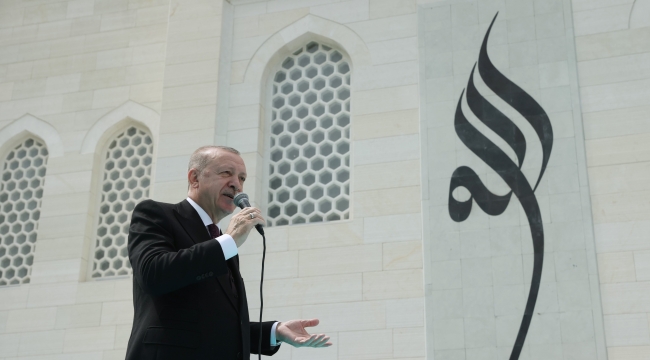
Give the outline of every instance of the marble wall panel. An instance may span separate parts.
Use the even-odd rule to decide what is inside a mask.
[[[590,192],[585,178],[587,166],[582,130],[581,108],[573,43],[573,16],[569,1],[468,1],[464,2],[439,2],[419,6],[420,68],[421,93],[420,122],[429,131],[421,133],[422,179],[429,185],[421,200],[430,223],[423,223],[424,267],[425,271],[428,357],[458,359],[516,359],[551,358],[578,359],[576,344],[580,344],[582,354],[592,354],[591,359],[606,359],[603,318],[597,286],[596,258],[590,205],[584,196]],[[531,125],[532,106],[521,107],[522,97],[504,87],[507,80],[513,83],[543,110],[554,136],[552,141]],[[499,202],[487,200],[486,192],[501,196],[514,191],[508,206],[497,210]],[[518,172],[531,189],[524,192],[522,185],[508,185],[509,176]],[[526,304],[536,302],[529,326],[523,322]],[[460,186],[453,186],[452,175],[456,169],[471,169],[475,174],[456,172]],[[531,197],[536,199],[534,207],[540,214],[538,220],[531,220]],[[569,237],[568,228],[591,229]],[[453,203],[468,201],[469,208],[454,207]],[[517,336],[525,344],[522,348],[515,345]],[[518,133],[504,133],[505,129],[517,129]],[[491,108],[499,113],[481,114]],[[480,140],[486,143],[471,150]]]

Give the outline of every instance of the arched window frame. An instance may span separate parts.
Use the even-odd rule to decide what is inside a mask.
[[[353,71],[351,59],[342,48],[318,37],[317,41],[311,40],[302,42],[301,46],[293,51],[282,56],[274,56],[275,63],[270,67],[266,77],[266,92],[263,104],[265,120],[265,136],[264,179],[262,188],[264,196],[265,213],[269,226],[276,226],[300,224],[305,223],[309,224],[350,219],[351,213],[351,203],[350,182],[352,165],[351,160],[351,149],[352,143],[350,135],[351,123],[351,117],[349,105],[351,100],[351,88],[350,79]],[[274,125],[273,112],[278,109],[274,108],[275,94],[274,90],[276,74],[287,60],[293,56],[297,59],[304,53],[308,52],[308,47],[313,44],[318,44],[321,48],[312,54],[312,58],[323,46],[328,49],[328,58],[326,64],[330,62],[329,55],[336,52],[341,58],[341,62],[334,63],[334,75],[338,74],[338,67],[344,62],[347,66],[347,71],[342,76],[343,84],[347,92],[343,105],[347,102],[348,106],[344,111],[347,115],[347,122],[341,130],[341,139],[347,140],[347,152],[343,155],[341,163],[345,169],[345,176],[339,176],[341,181],[337,180],[337,174],[341,171],[342,167],[332,169],[332,181],[328,181],[323,187],[324,196],[321,200],[327,197],[327,191],[334,184],[340,184],[340,195],[334,197],[331,203],[331,210],[326,210],[324,214],[318,214],[318,200],[314,203],[315,211],[303,217],[301,222],[299,215],[305,202],[298,202],[296,215],[292,216],[286,223],[274,221],[273,213],[276,199],[272,197],[273,187],[272,183],[274,175],[270,173],[271,169],[277,173],[278,169],[273,169],[274,135]],[[324,115],[328,115],[330,102],[324,103],[326,109]],[[336,100],[337,93],[341,88],[333,89],[333,95]],[[333,114],[333,124],[336,124],[338,114]],[[307,187],[306,199],[310,197],[310,188]],[[327,161],[331,158],[327,157],[324,164],[324,169],[328,166]],[[296,108],[304,104],[304,96]],[[325,91],[331,87],[328,85],[320,90]],[[336,152],[337,142],[331,151]],[[317,176],[324,173],[317,173],[316,182],[320,181]],[[305,130],[301,124],[299,132]],[[317,102],[322,102],[319,94]],[[310,135],[308,141],[313,141]],[[331,129],[327,126],[326,132]],[[292,194],[290,201],[294,199]],[[322,75],[319,70],[318,76]],[[324,132],[325,137],[329,136]]]
[[[30,132],[23,131],[18,135],[3,144],[0,148],[0,227],[7,227],[7,234],[12,231],[13,235],[11,243],[8,243],[8,237],[4,236],[4,229],[0,229],[0,238],[2,242],[0,246],[0,270],[2,274],[0,278],[0,286],[27,284],[31,279],[31,273],[33,265],[36,245],[38,238],[38,225],[40,217],[48,160],[51,156],[46,141]],[[7,182],[5,178],[5,167],[8,155],[30,141],[41,144],[37,156],[41,161],[31,180],[27,181],[27,179],[21,176],[22,180],[18,181],[14,189],[21,190],[20,198],[13,201],[9,200],[15,192],[4,199]],[[5,281],[5,271],[18,272],[19,280],[13,275],[9,282]],[[10,218],[17,206],[21,207],[20,213],[16,215],[17,223]],[[20,231],[13,228],[17,225],[21,226]],[[26,192],[30,192],[29,199],[25,198]],[[11,204],[12,210],[4,209]],[[25,182],[24,189],[19,183]],[[19,203],[24,203],[24,207],[17,204]],[[38,184],[33,184],[36,179]],[[25,155],[30,155],[30,151]],[[30,206],[30,202],[35,204]]]
[[[148,175],[149,179],[148,188],[139,199],[131,199],[133,207],[146,198],[150,198],[153,182],[153,172],[154,174],[153,161],[155,158],[155,139],[152,133],[148,127],[141,123],[127,118],[127,119],[112,127],[112,131],[107,131],[98,142],[97,150],[94,159],[95,168],[92,185],[93,192],[95,192],[92,208],[92,231],[90,234],[90,243],[88,257],[87,279],[92,280],[99,280],[120,279],[130,276],[132,272],[129,264],[126,272],[97,276],[97,272],[95,271],[97,245],[100,226],[99,221],[102,216],[102,212],[104,191],[104,174],[106,170],[106,165],[108,161],[107,153],[113,141],[117,141],[119,136],[127,132],[129,129],[134,128],[145,133],[151,140],[151,152],[148,153],[151,159]],[[116,240],[116,237],[123,236],[123,241],[118,246],[117,255],[123,263],[128,263],[128,255],[125,250],[128,243],[128,228],[132,207],[126,209],[126,218],[122,225],[126,227],[126,231],[119,232],[116,234],[110,234],[110,226],[107,231],[107,235],[111,236],[113,244]],[[130,200],[122,200],[127,202]]]

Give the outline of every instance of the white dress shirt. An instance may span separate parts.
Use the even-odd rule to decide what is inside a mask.
[[[238,253],[238,249],[236,244],[233,238],[228,234],[224,234],[214,239],[219,242],[221,246],[224,253],[225,261],[237,255]],[[208,214],[194,201],[193,201],[189,196],[186,200],[191,204],[193,208],[197,211],[207,230],[207,226],[214,223]],[[278,344],[276,340],[276,329],[279,322],[275,322],[272,327],[270,336],[270,340],[271,346],[277,346]]]

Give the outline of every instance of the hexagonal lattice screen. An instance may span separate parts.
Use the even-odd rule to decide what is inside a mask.
[[[268,217],[268,226],[307,223],[345,219],[349,218],[350,146],[350,65],[339,51],[318,43],[311,42],[284,60],[273,81],[271,135]]]
[[[40,208],[48,153],[44,144],[33,139],[27,139],[9,152],[4,162],[0,187],[0,285],[10,285],[30,282],[30,271],[33,260],[33,253],[37,237],[38,222],[40,215]]]
[[[151,170],[153,146],[151,136],[144,131],[134,127],[130,127],[110,142],[105,157],[102,185],[102,192],[96,236],[92,274],[92,278],[125,275],[131,274],[131,266],[128,259],[127,240],[131,213],[136,204],[148,196],[151,179]]]

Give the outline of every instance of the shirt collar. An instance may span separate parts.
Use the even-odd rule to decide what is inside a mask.
[[[204,209],[203,209],[195,202],[190,198],[189,197],[186,199],[190,204],[196,210],[204,224],[206,226],[213,224],[213,221]]]

